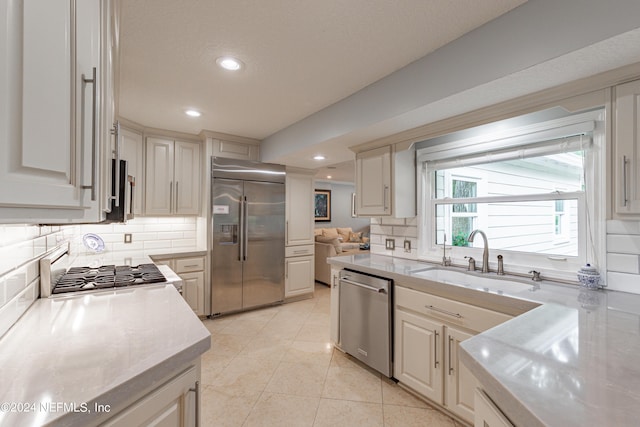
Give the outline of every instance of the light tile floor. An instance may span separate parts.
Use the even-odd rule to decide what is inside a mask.
[[[211,349],[202,356],[202,425],[207,426],[354,426],[388,426],[462,427],[462,425],[405,391],[394,383],[329,345],[330,288],[316,283],[315,298],[220,318],[203,320],[211,335]]]

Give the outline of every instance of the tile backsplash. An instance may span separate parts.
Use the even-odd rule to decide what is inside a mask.
[[[50,250],[62,243],[69,241],[71,253],[82,253],[86,251],[82,238],[87,232],[97,234],[105,241],[106,251],[134,251],[138,250],[171,253],[171,250],[188,247],[205,247],[205,219],[190,217],[139,217],[122,224],[97,224],[58,226],[18,225],[0,225],[0,337],[5,333],[39,296],[40,276],[39,259]],[[124,234],[132,234],[132,243],[124,243]]]
[[[629,221],[609,220],[607,224],[607,285],[609,289],[640,294],[640,221]]]
[[[129,251],[142,250],[147,251],[151,250],[156,251],[198,246],[199,242],[198,230],[200,221],[194,217],[138,217],[123,224],[97,224],[76,226],[75,235],[72,241],[72,251],[79,252],[84,252],[82,237],[87,233],[93,233],[99,235],[105,242],[105,251]],[[124,243],[124,234],[131,234],[131,243]]]
[[[606,274],[606,280],[608,289],[640,294],[640,221],[630,221],[608,220],[607,225],[607,257],[606,261],[607,271],[600,274]],[[417,218],[400,219],[399,218],[371,218],[371,253],[380,254],[409,259],[417,259],[418,232],[417,227]],[[393,239],[395,244],[395,250],[385,249],[385,239]],[[404,240],[411,241],[411,252],[405,252],[403,245]]]
[[[417,218],[386,218],[371,218],[370,235],[370,253],[387,255],[395,257],[416,260],[418,255],[418,237]],[[394,250],[386,249],[385,243],[386,239],[394,239]],[[405,239],[409,241],[411,246],[411,251],[405,251],[404,244]]]
[[[37,298],[39,294],[39,260],[46,252],[62,242],[71,238],[74,227],[66,226],[7,225],[0,225],[0,336],[4,334],[13,324],[31,305]]]

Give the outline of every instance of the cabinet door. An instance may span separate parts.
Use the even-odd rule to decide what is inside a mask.
[[[133,196],[133,207],[134,215],[138,215],[142,214],[143,188],[144,175],[143,162],[143,139],[142,134],[136,132],[122,127],[120,131],[121,158],[127,161],[128,174],[135,178],[135,184]]]
[[[228,158],[258,161],[259,159],[259,145],[232,141],[228,141],[216,139],[213,139],[213,155]]]
[[[287,173],[286,180],[286,246],[295,245],[314,244],[314,191],[313,176],[309,175],[291,173]]]
[[[640,80],[616,86],[616,99],[614,133],[616,182],[615,201],[615,209],[617,213],[626,214],[640,214]]]
[[[392,199],[391,188],[391,147],[385,147],[359,154],[356,160],[356,190],[357,214],[365,216],[386,215],[392,215],[391,203]]]
[[[443,399],[443,325],[427,318],[396,309],[395,314],[395,327],[394,348],[395,356],[394,377],[422,395],[437,402],[442,403]]]
[[[204,271],[198,272],[180,273],[180,276],[183,281],[182,292],[183,297],[195,313],[200,316],[204,316]]]
[[[146,141],[145,206],[145,213],[149,215],[155,214],[160,215],[168,215],[172,213],[173,185],[173,181],[174,141],[148,137]]]
[[[174,182],[174,187],[173,191],[174,203],[174,213],[183,215],[194,215],[199,213],[200,207],[200,183],[201,179],[200,172],[200,146],[198,143],[175,141]]]
[[[477,388],[475,391],[475,406],[474,427],[513,427],[513,425],[493,402],[488,397],[481,389]]]
[[[84,119],[86,128],[91,128],[92,116],[85,116],[77,104],[82,98],[82,75],[84,68],[76,69],[76,60],[83,63],[87,46],[96,46],[83,40],[100,40],[100,34],[84,34],[84,30],[94,31],[100,24],[98,2],[92,1],[77,8],[78,19],[88,20],[75,24],[71,0],[36,0],[27,2],[2,2],[0,7],[0,80],[0,150],[0,219],[4,222],[46,221],[56,223],[97,221],[101,219],[97,193],[95,202],[91,200],[91,191],[81,188],[92,183],[86,180],[81,168],[85,154],[92,155],[91,140],[87,140],[84,133],[78,134],[79,125]],[[87,91],[91,102],[92,86],[88,84]]]
[[[340,311],[339,300],[340,291],[339,286],[339,270],[335,269],[331,269],[331,284],[330,307],[330,340],[334,345],[338,346],[340,345],[339,322],[340,320],[339,315]]]
[[[445,358],[446,362],[445,379],[445,386],[446,392],[444,404],[453,412],[469,422],[473,422],[474,416],[474,391],[479,385],[478,381],[464,365],[459,360],[459,344],[474,335],[448,326],[445,329]]]
[[[285,258],[285,298],[308,294],[313,294],[314,288],[314,260],[313,256],[305,256],[301,257]]]
[[[103,424],[110,427],[149,426],[178,427],[191,427],[196,426],[196,399],[200,398],[194,392],[197,388],[198,375],[195,366],[151,393]]]

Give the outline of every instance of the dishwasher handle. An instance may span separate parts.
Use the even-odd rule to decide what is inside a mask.
[[[386,293],[387,290],[386,287],[376,288],[378,287],[372,287],[362,283],[357,282],[343,278],[340,278],[340,281],[343,282],[363,288],[372,291],[374,291],[378,293]]]

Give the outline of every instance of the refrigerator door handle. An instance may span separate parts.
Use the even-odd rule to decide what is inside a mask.
[[[244,242],[243,247],[243,259],[246,260],[248,259],[248,234],[249,229],[248,218],[248,205],[246,196],[244,196],[244,215],[243,234],[243,238]]]
[[[240,206],[240,216],[239,220],[240,230],[239,247],[238,260],[242,262],[244,254],[244,237],[245,233],[244,224],[244,209],[245,207],[244,198],[242,197],[239,204]]]

